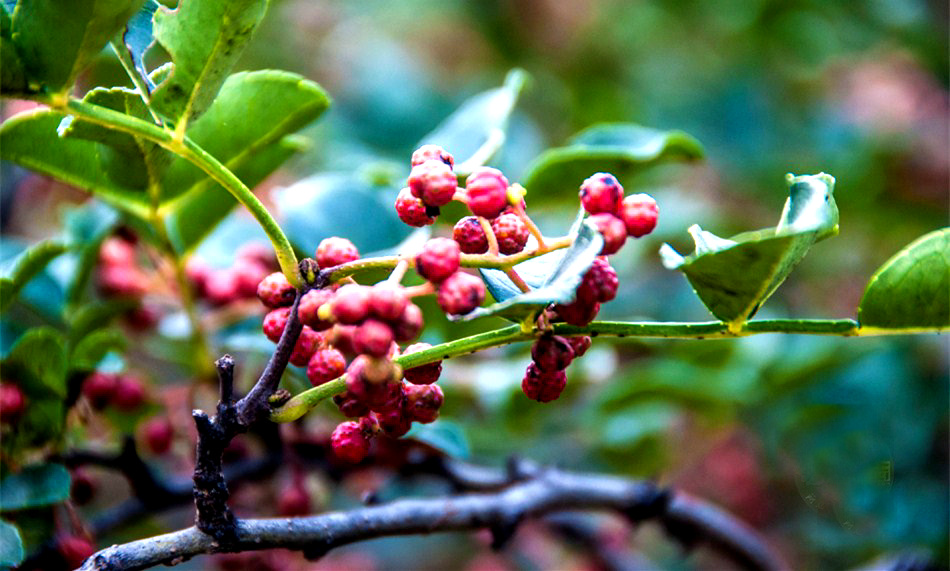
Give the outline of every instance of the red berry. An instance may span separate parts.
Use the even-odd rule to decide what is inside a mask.
[[[411,427],[412,420],[407,414],[403,399],[401,402],[402,405],[383,412],[374,413],[380,428],[389,436],[395,438],[401,437],[407,433]]]
[[[317,248],[315,258],[319,268],[327,268],[349,262],[354,261],[359,259],[359,253],[356,247],[349,240],[338,237],[330,237],[321,241]]]
[[[529,233],[528,228],[520,217],[512,212],[506,214],[502,214],[492,221],[491,226],[497,240],[500,253],[508,255],[515,254],[523,250],[528,239]]]
[[[652,232],[656,225],[658,217],[658,206],[655,200],[649,194],[636,194],[630,196],[623,200],[620,213],[628,235],[638,238],[643,236]]]
[[[296,296],[296,291],[282,272],[275,272],[268,275],[261,280],[257,287],[257,295],[261,302],[268,307],[275,308],[291,306]]]
[[[404,370],[404,378],[411,383],[419,385],[432,384],[438,380],[442,371],[442,359],[434,362]],[[402,355],[405,355],[431,348],[431,345],[427,343],[417,343],[407,347]]]
[[[428,144],[422,146],[413,152],[411,159],[411,166],[414,167],[423,163],[429,160],[439,160],[451,167],[454,167],[454,157],[440,146],[432,144]]]
[[[318,386],[329,381],[337,378],[344,374],[346,366],[345,360],[341,352],[335,349],[323,349],[315,352],[308,362],[306,374],[313,386]]]
[[[398,342],[406,342],[416,338],[424,324],[422,311],[419,307],[412,303],[408,303],[398,321],[393,324],[393,329],[394,339]]]
[[[299,336],[289,359],[290,364],[302,367],[308,365],[309,361],[320,345],[323,340],[323,336],[307,326],[303,326]]]
[[[272,268],[276,266],[276,261],[274,251],[268,244],[261,242],[247,242],[238,248],[235,255],[237,261],[249,261],[254,262],[266,268]]]
[[[104,295],[109,296],[132,297],[141,297],[147,292],[149,285],[147,276],[134,266],[105,265],[99,267],[98,280],[99,291]]]
[[[407,182],[413,196],[420,199],[426,206],[439,207],[450,203],[457,189],[457,178],[451,167],[440,160],[428,160],[412,168]]]
[[[264,316],[262,327],[265,334],[272,342],[277,343],[279,340],[286,326],[290,312],[290,307],[282,307],[269,312]]]
[[[159,416],[149,420],[143,425],[142,432],[145,444],[150,451],[157,455],[162,455],[166,453],[170,450],[174,436],[174,428],[170,420],[167,416]]]
[[[598,257],[585,274],[582,281],[577,290],[577,298],[582,299],[589,304],[595,302],[607,302],[615,298],[619,283],[616,272],[606,259]]]
[[[369,407],[347,392],[333,396],[333,401],[338,407],[343,415],[350,418],[356,418],[364,416],[370,413]]]
[[[581,185],[579,194],[582,205],[586,211],[592,214],[605,213],[618,214],[624,194],[624,189],[613,175],[606,173],[596,173],[585,180]]]
[[[97,488],[97,483],[91,476],[82,469],[76,468],[71,475],[70,498],[78,505],[85,505],[89,503],[95,495]]]
[[[434,283],[440,283],[457,271],[459,267],[460,255],[460,249],[458,243],[448,238],[435,238],[426,242],[421,251],[415,258],[416,270],[424,278]]]
[[[463,315],[469,313],[481,304],[485,296],[485,287],[482,280],[471,274],[463,272],[456,272],[439,286],[437,300],[440,307],[446,313],[454,315]]]
[[[25,406],[25,398],[20,388],[16,385],[9,383],[0,383],[0,418],[4,422],[15,420],[22,414]]]
[[[468,197],[468,205],[473,214],[491,219],[497,217],[505,208],[508,204],[507,190],[509,182],[499,170],[489,167],[479,167],[468,176],[466,189]]]
[[[190,257],[186,263],[185,268],[185,273],[187,278],[193,285],[195,293],[198,297],[205,297],[205,287],[208,278],[213,271],[211,267],[203,259],[196,257]]]
[[[85,560],[96,552],[94,545],[87,539],[78,536],[70,535],[65,535],[57,538],[56,543],[56,549],[65,561],[69,569],[76,569],[80,567]]]
[[[425,424],[433,422],[438,418],[439,411],[444,401],[444,396],[442,390],[439,386],[434,384],[424,385],[420,385],[408,384],[405,390],[406,396],[406,411],[413,421]]]
[[[604,241],[604,245],[600,253],[602,255],[609,255],[617,252],[623,245],[627,236],[626,228],[622,220],[614,215],[607,213],[601,213],[590,216],[590,221],[594,224],[599,232],[603,235]]]
[[[569,337],[568,340],[574,352],[575,359],[584,355],[591,346],[592,342],[590,336],[576,336],[574,337]]]
[[[343,460],[350,463],[357,463],[364,459],[369,450],[369,441],[364,435],[359,422],[351,421],[347,421],[342,423],[336,427],[331,436],[331,445],[334,455]]]
[[[363,321],[369,313],[370,305],[370,298],[369,287],[356,284],[347,284],[338,289],[334,296],[331,307],[331,313],[338,322],[345,324],[357,324]]]
[[[357,327],[356,333],[354,339],[354,347],[359,354],[367,354],[376,357],[384,357],[389,353],[393,340],[393,333],[391,327],[387,324],[381,321],[374,319],[368,319]]]
[[[99,260],[101,264],[106,265],[133,267],[137,265],[137,259],[135,251],[134,244],[121,238],[115,237],[109,237],[102,242],[99,252]]]
[[[239,298],[239,285],[235,275],[232,269],[219,269],[211,272],[208,276],[205,283],[205,297],[212,305],[219,306],[225,305],[231,303]]]
[[[401,190],[397,196],[395,203],[395,207],[400,220],[409,225],[415,227],[421,227],[433,224],[436,220],[436,216],[431,216],[427,210],[426,206],[420,199],[413,196],[410,189],[407,187]]]
[[[357,352],[353,344],[354,339],[357,327],[352,325],[342,325],[338,324],[328,332],[328,337],[330,344],[340,351],[345,355],[355,355]]]
[[[376,316],[386,321],[394,321],[400,319],[408,304],[408,300],[401,286],[394,284],[384,282],[370,287],[369,296],[370,311]]]
[[[310,495],[302,485],[294,485],[280,493],[278,500],[278,505],[277,510],[279,515],[283,517],[292,517],[308,515],[311,511]]]
[[[302,323],[317,331],[321,331],[329,328],[333,325],[332,321],[320,319],[319,310],[321,306],[330,302],[334,296],[332,291],[328,289],[317,289],[309,291],[301,297],[298,307],[298,317]]]
[[[592,304],[583,300],[579,299],[570,304],[562,305],[556,305],[554,308],[557,313],[566,323],[576,326],[585,326],[594,320],[600,308],[600,303],[596,302]]]
[[[96,371],[90,374],[84,381],[81,389],[82,393],[89,401],[93,408],[100,409],[104,408],[111,400],[116,389],[118,379],[118,375]]]
[[[570,364],[574,357],[574,352],[569,342],[563,337],[555,335],[543,335],[533,344],[531,349],[532,359],[535,364],[541,371],[548,372],[553,372],[565,369]]]
[[[527,397],[538,402],[549,402],[558,398],[562,392],[566,385],[566,375],[564,371],[560,370],[552,372],[543,372],[533,361],[528,367],[522,382],[522,390]]]
[[[237,296],[240,298],[253,298],[257,293],[259,284],[270,272],[268,267],[256,260],[247,258],[237,258],[234,265],[231,270],[236,287]]]
[[[144,385],[142,381],[136,377],[131,375],[125,375],[119,377],[116,383],[115,390],[112,396],[112,404],[122,411],[131,412],[139,408],[145,401],[146,397],[146,393]]]
[[[461,252],[469,254],[480,254],[488,251],[488,240],[482,227],[477,217],[473,216],[466,216],[459,220],[454,227],[453,232],[453,238],[459,245]]]

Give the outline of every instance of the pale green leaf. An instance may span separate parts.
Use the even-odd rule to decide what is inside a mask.
[[[703,230],[697,224],[689,228],[695,243],[695,252],[685,258],[677,253],[666,243],[660,253],[666,267],[683,271],[697,294],[713,315],[724,321],[739,323],[750,318],[786,278],[815,242],[838,233],[838,210],[833,196],[834,178],[822,173],[818,175],[788,176],[789,194],[778,225],[774,228],[743,233],[726,240]]]
[[[231,69],[265,14],[267,0],[231,0],[225,1],[181,0],[175,10],[162,6],[156,11],[153,18],[153,32],[155,39],[171,56],[174,66],[171,73],[153,92],[151,102],[157,112],[177,126],[196,118],[208,108],[226,79]]]
[[[0,511],[12,511],[45,506],[63,501],[69,497],[71,478],[66,468],[58,464],[31,465],[18,472],[7,475],[0,483]]]
[[[905,247],[878,269],[869,282],[858,309],[858,316],[861,328],[906,329],[945,328],[950,326],[950,228],[943,228],[927,234]]]
[[[65,340],[60,332],[50,327],[37,327],[29,330],[19,338],[4,361],[4,368],[15,378],[25,376],[35,381],[22,387],[28,397],[50,395],[62,398],[66,397],[66,355]]]

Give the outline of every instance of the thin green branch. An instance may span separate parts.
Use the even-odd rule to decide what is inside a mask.
[[[691,339],[729,339],[770,333],[823,335],[850,337],[893,334],[942,333],[940,328],[921,330],[886,330],[861,328],[856,321],[849,319],[772,319],[746,322],[737,333],[730,331],[728,323],[715,321],[687,323],[683,322],[594,322],[582,327],[559,323],[553,325],[553,333],[566,336],[589,335],[593,337]],[[404,369],[512,343],[530,340],[540,334],[539,330],[525,332],[518,324],[441,344],[425,350],[398,357],[393,361]],[[270,417],[273,422],[289,422],[301,417],[324,400],[345,391],[345,378],[342,377],[298,394],[281,407],[272,412]]]
[[[94,123],[154,142],[194,164],[224,187],[243,205],[250,211],[269,237],[275,250],[281,269],[291,283],[299,289],[303,285],[298,268],[298,262],[289,241],[275,220],[260,201],[237,176],[210,154],[186,137],[181,140],[176,139],[173,133],[141,119],[73,98],[49,97],[45,102],[55,109]]]

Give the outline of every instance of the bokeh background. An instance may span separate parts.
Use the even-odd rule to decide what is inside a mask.
[[[277,0],[239,64],[241,69],[278,68],[297,72],[320,83],[335,99],[329,113],[306,131],[311,147],[262,185],[258,194],[277,210],[282,200],[332,186],[341,198],[354,180],[389,203],[400,186],[415,145],[468,97],[501,84],[509,69],[522,67],[531,77],[510,121],[507,144],[492,162],[515,181],[537,154],[597,122],[631,122],[663,129],[682,129],[703,143],[708,157],[694,164],[671,164],[621,181],[629,192],[650,192],[661,205],[658,231],[626,247],[614,262],[621,276],[620,294],[600,314],[603,319],[692,321],[712,319],[680,274],[663,269],[656,251],[664,241],[688,252],[690,223],[724,236],[775,224],[785,198],[784,173],[832,173],[841,217],[841,235],[817,245],[757,317],[853,317],[867,280],[892,254],[923,233],[948,225],[948,4],[921,0],[810,1],[802,0],[625,1],[621,0],[345,1]],[[499,466],[512,453],[571,469],[652,478],[687,490],[732,510],[766,535],[796,568],[842,569],[894,552],[922,549],[948,564],[948,344],[944,337],[836,338],[770,335],[731,341],[595,341],[593,349],[570,369],[568,390],[560,400],[543,406],[525,399],[518,385],[529,357],[524,344],[447,362],[441,382],[447,399],[440,421],[412,433],[466,459]],[[485,537],[461,535],[376,541],[342,549],[320,568],[585,569],[585,559],[541,528],[525,528],[503,554],[490,554]],[[86,195],[4,164],[2,216],[6,245],[50,236],[65,206],[84,202]],[[648,525],[629,539],[613,520],[596,519],[606,541],[621,541],[664,569],[716,568],[721,563],[702,551],[687,557]],[[353,240],[365,252],[392,246],[409,232],[394,224],[392,212],[367,216],[351,207]],[[549,235],[565,232],[577,208],[576,193],[537,197],[528,188],[529,211]],[[214,233],[198,252],[214,264],[227,265],[236,246],[248,239],[249,220],[238,213]],[[259,316],[220,331],[214,342],[262,365]],[[498,320],[452,325],[428,302],[424,340],[434,343],[498,326]],[[156,390],[173,394],[189,381],[180,363],[158,358],[147,371]],[[313,474],[309,484],[325,508],[354,505],[360,482],[337,488]],[[320,224],[306,225],[307,209],[292,222],[302,252],[331,231]],[[170,319],[139,348],[154,355],[181,342]],[[85,80],[89,84],[124,83],[118,64],[104,56]],[[331,430],[339,414],[330,406],[319,409],[301,430]],[[43,320],[23,313],[18,323],[4,325],[4,350],[22,329]],[[103,542],[165,529],[176,519],[157,521]],[[446,235],[461,212],[449,209],[433,230]],[[421,486],[391,489],[386,496],[432,492]],[[38,299],[58,287],[53,275]],[[299,371],[287,388],[302,389]]]

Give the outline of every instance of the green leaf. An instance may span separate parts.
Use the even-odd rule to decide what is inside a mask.
[[[456,159],[455,171],[463,177],[476,168],[485,164],[504,143],[508,121],[528,77],[526,72],[520,69],[513,69],[508,74],[502,86],[482,92],[468,99],[438,126],[421,140],[418,146],[426,144],[438,144],[453,154]]]
[[[786,278],[815,242],[838,233],[838,211],[833,195],[835,179],[826,173],[816,175],[786,176],[790,194],[777,227],[739,234],[729,239],[721,238],[694,225],[688,229],[695,242],[695,252],[684,258],[665,243],[660,252],[665,267],[683,271],[697,294],[713,315],[721,320],[737,324],[749,319]]]
[[[626,178],[658,163],[671,160],[689,160],[701,158],[703,154],[702,145],[692,137],[680,131],[662,131],[631,124],[618,123],[594,126],[579,133],[570,140],[568,146],[551,149],[541,154],[526,170],[521,182],[533,196],[561,196],[577,192],[582,182],[594,172],[609,172],[620,178]]]
[[[149,207],[147,194],[143,189],[129,186],[123,182],[115,179],[110,167],[116,151],[106,144],[74,138],[61,138],[56,130],[64,118],[62,114],[47,110],[38,110],[19,114],[0,125],[0,157],[41,173],[57,178],[69,184],[88,190],[106,202],[142,218],[147,218]]]
[[[422,424],[414,423],[406,436],[429,445],[451,457],[463,460],[470,458],[470,446],[463,427],[457,423],[441,419],[431,424]]]
[[[17,473],[13,473],[4,478],[0,484],[0,510],[5,512],[45,506],[63,501],[69,497],[71,478],[65,467],[58,464],[43,464],[30,466]]]
[[[32,88],[37,91],[41,85],[56,91],[66,91],[73,83],[76,77],[121,29],[133,14],[141,7],[143,0],[26,0],[18,2],[12,18],[12,35]]]
[[[62,242],[51,240],[46,240],[33,245],[17,257],[9,266],[5,268],[0,279],[0,311],[4,311],[12,300],[16,298],[23,286],[40,272],[54,259],[66,251],[66,247]]]
[[[23,387],[27,397],[53,395],[61,399],[66,397],[66,357],[65,340],[60,332],[50,327],[40,327],[29,330],[17,341],[3,365],[16,379],[25,374],[32,380],[41,384],[29,383]]]
[[[911,243],[896,254],[875,272],[868,284],[858,309],[858,320],[862,328],[869,327],[888,329],[942,328],[950,326],[950,228],[943,228],[927,234]]]
[[[84,336],[74,347],[70,360],[70,369],[78,371],[93,371],[106,355],[113,351],[121,353],[125,351],[127,343],[127,338],[119,329],[99,329]]]
[[[591,223],[582,221],[577,228],[573,244],[567,249],[543,255],[515,266],[515,271],[534,289],[523,294],[501,270],[487,269],[480,270],[488,288],[498,303],[482,308],[478,308],[461,319],[468,320],[491,315],[496,315],[519,319],[532,314],[553,303],[570,303],[575,299],[576,291],[588,269],[603,247],[603,237]]]
[[[12,567],[20,564],[24,557],[24,551],[21,537],[17,527],[0,519],[0,567]]]
[[[126,313],[138,305],[139,301],[132,299],[122,299],[113,301],[106,301],[86,304],[73,314],[70,319],[68,341],[69,347],[74,347],[87,335],[98,329],[106,326],[114,319]]]
[[[0,35],[0,91],[5,95],[12,95],[28,92],[28,86],[25,71],[21,60],[11,39],[7,37]],[[10,17],[4,12],[2,16],[5,20]]]
[[[349,173],[323,173],[300,181],[277,192],[277,209],[284,230],[295,247],[305,252],[313,252],[322,239],[332,236],[347,237],[363,253],[395,246],[409,235],[412,230],[400,221],[390,200],[394,200],[395,190],[384,187],[375,186]],[[387,199],[382,198],[382,192],[392,196]]]
[[[211,104],[256,27],[263,18],[267,4],[266,0],[231,0],[225,1],[181,0],[175,10],[162,6],[154,13],[153,30],[155,39],[171,56],[174,66],[172,72],[153,92],[151,102],[155,110],[182,130],[185,123],[201,115]]]
[[[251,189],[302,148],[301,139],[288,137],[317,118],[328,108],[331,99],[319,85],[289,72],[265,70],[256,72],[238,73],[228,78],[214,102],[205,114],[191,125],[187,133],[194,142],[216,157],[237,175]],[[162,179],[162,200],[178,199],[169,206],[169,231],[176,246],[182,251],[188,251],[215,226],[237,203],[226,190],[189,162],[180,159],[173,162]]]

